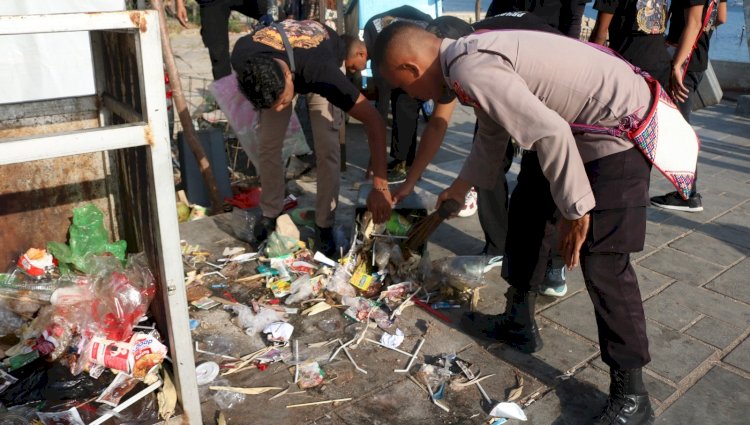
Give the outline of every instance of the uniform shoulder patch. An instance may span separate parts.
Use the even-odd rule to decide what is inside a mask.
[[[456,95],[460,103],[466,106],[470,106],[472,107],[479,108],[480,106],[478,101],[467,94],[465,90],[463,89],[458,81],[453,81],[452,85],[452,89]]]

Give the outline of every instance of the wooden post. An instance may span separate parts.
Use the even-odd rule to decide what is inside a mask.
[[[193,126],[192,121],[182,89],[181,82],[172,51],[167,26],[164,8],[163,0],[152,0],[152,4],[159,14],[161,39],[163,59],[166,66],[172,90],[176,110],[179,116],[186,142],[194,155],[198,164],[209,194],[211,202],[211,210],[214,215],[223,212],[223,203],[219,194],[219,190],[209,161],[198,139],[197,133]]]
[[[319,0],[319,22],[323,24],[325,24],[326,20],[327,2],[327,0]]]
[[[481,0],[476,0],[475,3],[475,22],[481,20]]]

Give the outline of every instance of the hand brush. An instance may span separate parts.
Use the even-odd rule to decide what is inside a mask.
[[[416,252],[420,246],[422,246],[441,223],[452,215],[458,213],[461,207],[459,203],[451,198],[442,203],[438,209],[426,217],[416,223],[409,233],[405,245],[411,251]]]

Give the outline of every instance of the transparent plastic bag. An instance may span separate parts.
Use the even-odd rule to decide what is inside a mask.
[[[299,241],[293,238],[280,235],[276,232],[273,232],[269,237],[266,243],[266,253],[269,258],[275,257],[279,257],[290,254],[296,251],[300,248]]]
[[[108,242],[109,236],[104,224],[102,212],[93,204],[87,204],[73,209],[72,223],[69,229],[69,243],[49,242],[47,248],[50,253],[58,260],[61,272],[69,272],[74,268],[88,274],[90,270],[85,258],[87,254],[101,254],[107,252],[121,260],[125,260],[126,242],[121,240],[113,243]]]
[[[454,257],[447,257],[433,262],[431,279],[436,279],[442,284],[450,286],[460,290],[473,289],[486,285],[485,275],[491,269],[502,265],[502,257],[480,256],[456,256]]]
[[[0,336],[15,334],[19,333],[21,326],[25,325],[25,321],[18,315],[12,311],[8,310],[4,308],[0,307]]]

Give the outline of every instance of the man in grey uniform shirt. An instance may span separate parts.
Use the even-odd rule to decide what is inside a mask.
[[[650,164],[631,141],[602,134],[573,134],[568,123],[613,127],[644,118],[653,99],[646,81],[622,60],[580,42],[562,36],[531,31],[490,31],[454,40],[442,40],[416,26],[397,22],[380,34],[375,50],[382,75],[394,86],[419,99],[440,99],[452,93],[464,104],[474,107],[480,125],[471,151],[456,181],[438,197],[438,203],[451,198],[461,202],[471,186],[490,187],[502,170],[501,166],[508,138],[512,137],[525,149],[536,150],[542,171],[550,184],[550,193],[522,197],[510,208],[533,211],[540,196],[551,196],[561,213],[561,251],[569,269],[581,263],[586,285],[595,308],[603,361],[610,366],[610,398],[597,424],[652,424],[654,416],[642,378],[642,367],[650,361],[644,314],[637,279],[629,260],[630,253],[641,250],[644,243]],[[535,294],[523,256],[540,245],[509,239],[507,250],[509,288],[505,313],[500,315],[467,314],[461,321],[466,331],[477,336],[503,341],[525,353],[540,350],[542,343],[534,318]],[[510,226],[541,226],[543,222],[525,220],[522,213]]]

